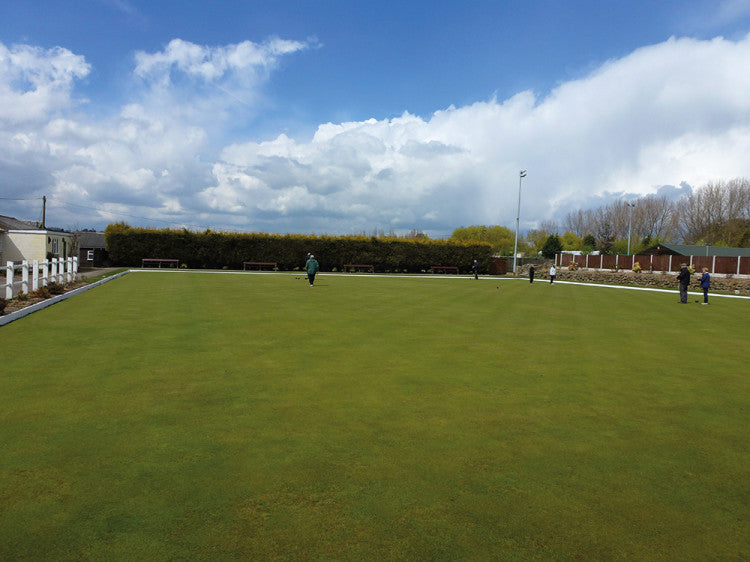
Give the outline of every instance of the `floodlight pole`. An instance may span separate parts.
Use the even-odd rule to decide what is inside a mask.
[[[629,208],[629,212],[628,233],[628,242],[627,255],[630,255],[631,233],[632,215],[632,210],[635,206],[635,203],[632,203],[628,202],[627,204]]]
[[[526,170],[521,170],[519,173],[519,182],[518,201],[516,222],[515,237],[514,247],[513,262],[513,274],[516,275],[517,251],[518,236],[520,213],[521,191],[521,184],[522,180],[526,175]]]

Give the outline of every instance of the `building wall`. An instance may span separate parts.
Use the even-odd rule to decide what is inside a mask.
[[[72,235],[65,233],[41,231],[8,231],[4,236],[2,247],[2,257],[3,263],[8,261],[37,260],[44,261],[50,253],[52,257],[64,258],[77,255]]]
[[[46,233],[43,231],[8,231],[6,235],[6,244],[4,245],[3,258],[6,261],[12,261],[33,260],[35,259],[42,260],[46,259]]]
[[[79,251],[79,267],[107,267],[109,264],[108,252],[103,248],[89,248],[81,247]],[[88,258],[93,255],[93,260]]]

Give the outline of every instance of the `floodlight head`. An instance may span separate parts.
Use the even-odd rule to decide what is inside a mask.
[[[520,173],[520,177],[526,177],[526,175],[527,171],[525,170],[521,170]]]

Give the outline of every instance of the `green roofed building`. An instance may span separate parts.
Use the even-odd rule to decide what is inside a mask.
[[[690,245],[668,244],[662,243],[651,247],[640,253],[644,255],[667,255],[721,257],[750,257],[750,248],[737,248],[706,245]]]

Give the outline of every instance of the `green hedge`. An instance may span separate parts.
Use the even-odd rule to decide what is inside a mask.
[[[361,236],[343,236],[282,235],[258,233],[219,233],[208,230],[204,232],[180,230],[134,228],[122,223],[110,224],[105,231],[106,248],[114,266],[140,267],[142,258],[178,259],[180,263],[192,269],[243,269],[243,261],[276,262],[280,270],[290,271],[303,266],[307,252],[313,253],[319,261],[322,271],[342,270],[345,264],[373,264],[376,272],[402,272],[415,273],[429,270],[431,266],[458,266],[462,273],[470,272],[473,260],[478,259],[481,272],[487,272],[491,257],[491,247],[489,243],[396,238],[381,238]]]

